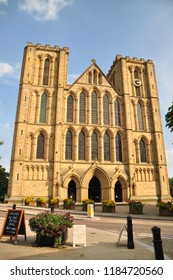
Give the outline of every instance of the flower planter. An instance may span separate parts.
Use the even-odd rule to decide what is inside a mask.
[[[55,245],[55,238],[48,236],[36,236],[36,242],[38,246],[49,247],[54,247]],[[65,245],[66,242],[68,237],[68,230],[66,230],[63,234],[61,244],[59,245]]]
[[[110,206],[102,205],[102,212],[109,213],[115,213],[115,206]]]
[[[37,201],[37,207],[46,207],[46,202],[43,202]]]
[[[129,205],[129,213],[132,214],[143,214],[143,205],[138,206],[134,205]]]
[[[171,210],[167,208],[159,207],[159,215],[162,216],[173,216],[173,210]]]
[[[68,205],[64,203],[63,208],[65,209],[74,210],[75,208],[75,204],[72,204]]]

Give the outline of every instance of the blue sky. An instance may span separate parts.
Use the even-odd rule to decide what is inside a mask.
[[[9,171],[14,126],[18,92],[20,72],[24,46],[25,48],[27,42],[46,44],[55,45],[62,47],[66,46],[70,48],[69,63],[68,71],[70,83],[84,71],[91,63],[91,59],[95,58],[98,65],[106,75],[116,55],[128,56],[153,60],[155,65],[159,95],[167,159],[169,177],[173,177],[173,135],[165,125],[164,117],[168,108],[173,102],[173,0],[14,0],[0,0],[0,140],[4,140],[4,145],[0,147],[0,163]]]

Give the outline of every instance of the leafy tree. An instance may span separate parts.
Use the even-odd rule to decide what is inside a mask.
[[[3,201],[6,194],[7,194],[8,182],[9,177],[9,173],[5,171],[5,168],[0,165],[0,201]]]
[[[173,178],[169,178],[169,183],[171,196],[173,197]]]
[[[165,116],[166,126],[167,127],[171,129],[171,133],[173,130],[173,102],[172,104],[168,109],[168,111]]]

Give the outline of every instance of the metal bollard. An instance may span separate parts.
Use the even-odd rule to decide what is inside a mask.
[[[134,249],[133,233],[133,229],[132,220],[131,216],[127,216],[127,236],[128,234],[127,241],[127,248],[130,249]]]
[[[13,210],[16,210],[16,204],[13,204]]]
[[[164,260],[164,256],[163,252],[162,243],[160,232],[160,228],[156,226],[155,226],[151,228],[153,235],[153,241],[154,245],[155,257],[156,260]]]
[[[54,206],[49,207],[51,208],[51,213],[54,213]]]

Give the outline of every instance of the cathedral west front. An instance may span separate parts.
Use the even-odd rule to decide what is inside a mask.
[[[145,201],[155,201],[159,198],[167,201],[170,197],[166,161],[157,87],[154,65],[152,60],[148,60],[126,57],[117,55],[106,76],[93,59],[90,65],[73,84],[67,84],[69,48],[65,47],[54,46],[28,43],[24,51],[15,124],[7,201],[22,201],[26,196],[50,198],[57,196],[61,200],[71,196],[77,203],[89,197],[97,202],[107,199],[111,199],[120,202],[126,202],[130,199]]]

